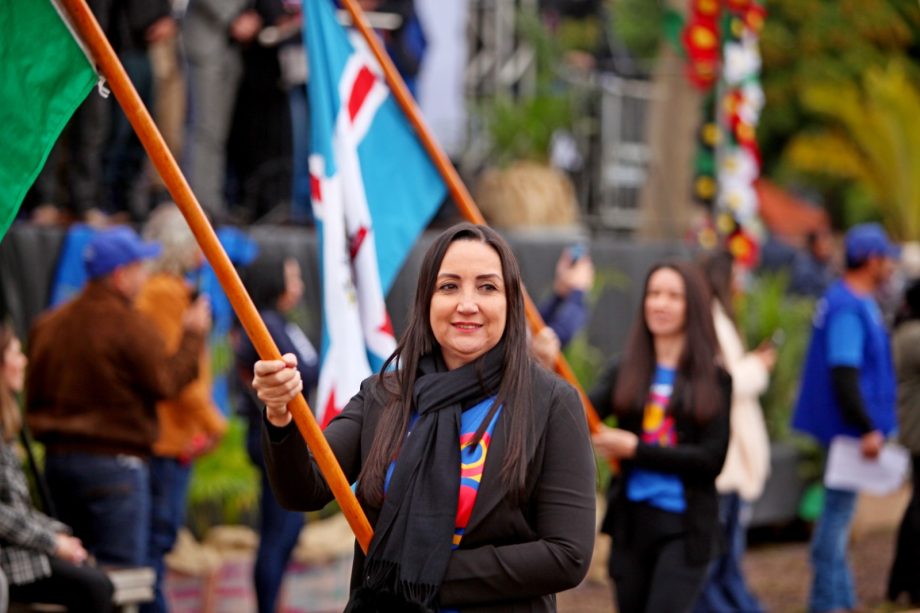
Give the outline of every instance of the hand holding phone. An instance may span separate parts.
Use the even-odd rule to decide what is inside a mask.
[[[594,283],[594,268],[588,253],[587,243],[579,242],[568,247],[560,256],[557,262],[554,280],[554,291],[557,296],[562,297],[568,296],[572,290],[588,291]]]
[[[761,360],[766,368],[771,371],[774,367],[776,363],[778,350],[785,340],[785,332],[781,329],[777,329],[756,348],[755,353]]]
[[[780,347],[785,343],[786,337],[784,330],[778,327],[771,335],[766,342],[776,348]]]

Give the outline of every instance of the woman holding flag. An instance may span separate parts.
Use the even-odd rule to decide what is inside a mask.
[[[619,613],[690,612],[705,579],[709,561],[718,553],[718,509],[715,481],[722,468],[728,447],[731,378],[719,365],[719,348],[713,323],[709,293],[699,270],[686,262],[671,262],[654,265],[646,278],[643,301],[626,345],[626,358],[600,378],[590,397],[600,417],[616,414],[618,428],[602,427],[593,437],[598,454],[620,462],[621,472],[613,481],[608,498],[608,511],[601,528],[613,538],[608,570],[615,583]]]
[[[423,259],[411,320],[396,349],[376,376],[367,379],[342,412],[325,430],[325,435],[349,482],[356,482],[356,493],[375,530],[367,555],[356,549],[348,611],[555,611],[555,593],[576,586],[587,572],[594,543],[595,469],[584,413],[575,390],[537,365],[528,348],[520,271],[508,244],[490,228],[463,223],[446,230],[434,242]],[[294,357],[288,354],[281,360],[256,362],[253,384],[265,406],[263,445],[272,487],[281,503],[292,510],[316,510],[333,498],[302,438],[295,431],[287,405],[303,388]]]

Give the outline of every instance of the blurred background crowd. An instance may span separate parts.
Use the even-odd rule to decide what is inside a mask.
[[[534,351],[548,365],[563,351],[584,388],[596,384],[603,364],[627,346],[628,316],[644,298],[642,281],[653,263],[667,257],[704,262],[723,352],[754,365],[759,383],[749,399],[762,420],[764,460],[750,486],[720,487],[724,529],[732,546],[721,570],[740,567],[746,531],[803,540],[827,507],[822,478],[826,449],[792,428],[816,311],[830,290],[850,273],[853,227],[884,231],[883,262],[867,293],[878,307],[885,336],[895,333],[900,419],[918,413],[912,352],[920,262],[920,5],[911,0],[359,0],[438,139],[471,189],[488,222],[510,238],[528,285],[550,327],[534,339]],[[259,410],[247,385],[253,352],[179,217],[115,99],[92,93],[69,122],[0,248],[0,286],[7,344],[19,337],[36,367],[29,332],[47,307],[60,305],[123,265],[150,258],[137,235],[126,239],[127,261],[114,256],[97,270],[84,269],[86,248],[108,228],[131,225],[162,245],[152,279],[118,281],[118,291],[138,303],[171,356],[186,342],[187,372],[147,389],[141,404],[161,400],[139,455],[152,458],[152,501],[161,501],[160,530],[145,534],[152,555],[112,560],[152,564],[165,577],[164,559],[183,524],[200,537],[217,523],[246,523],[260,533],[263,546],[251,545],[259,609],[273,611],[281,577],[303,527],[303,516],[281,510],[266,488],[252,422]],[[101,24],[244,279],[274,335],[299,352],[306,380],[315,382],[322,323],[316,235],[310,199],[308,74],[301,3],[294,0],[88,0]],[[51,461],[52,500],[82,497],[66,470],[78,466],[66,454],[89,449],[57,439],[39,424]],[[867,591],[857,571],[859,599],[920,601],[920,577],[898,574],[912,565],[905,556],[885,587]],[[425,235],[386,299],[397,334],[403,328]],[[905,484],[884,539],[909,551],[919,502]],[[36,539],[45,554],[76,560],[87,554],[59,525],[44,521]],[[197,408],[198,424],[177,425],[169,411],[185,402]],[[439,227],[460,218],[449,198],[432,223]],[[190,398],[174,398],[180,381],[198,386]],[[7,440],[20,424],[2,425]],[[81,517],[67,516],[65,522],[79,529]],[[125,450],[105,447],[115,458]]]

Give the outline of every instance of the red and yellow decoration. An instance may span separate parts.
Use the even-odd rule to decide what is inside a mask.
[[[756,264],[763,232],[758,213],[758,200],[754,185],[760,173],[761,157],[756,138],[756,128],[765,98],[759,80],[761,62],[757,41],[767,15],[761,0],[689,0],[689,12],[681,35],[681,45],[686,57],[687,78],[695,87],[709,94],[704,105],[704,117],[700,131],[693,192],[696,200],[711,208],[713,223],[705,234],[705,242],[711,242],[711,232],[715,232],[742,263],[751,266]],[[698,232],[698,239],[704,240],[704,232]]]

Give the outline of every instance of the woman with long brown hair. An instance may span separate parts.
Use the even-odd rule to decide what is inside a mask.
[[[595,506],[594,493],[595,468],[582,407],[575,389],[537,365],[528,347],[520,271],[508,244],[490,228],[464,223],[445,230],[428,249],[422,264],[412,316],[395,351],[378,375],[368,379],[324,433],[348,480],[357,482],[357,495],[376,531],[367,556],[356,550],[348,611],[555,611],[555,593],[576,586],[586,574],[593,547]],[[273,488],[281,503],[291,509],[312,510],[323,507],[333,497],[299,435],[294,430],[286,405],[302,387],[292,358],[256,362],[254,385],[266,406],[263,445]]]
[[[604,427],[593,437],[597,454],[619,462],[621,471],[612,484],[602,530],[614,537],[608,570],[614,581],[619,613],[689,612],[702,585],[709,561],[717,552],[717,503],[715,480],[722,467],[728,443],[731,379],[719,365],[719,351],[713,324],[709,294],[698,270],[690,264],[678,261],[655,264],[646,278],[642,303],[631,332],[623,359],[602,377],[590,396],[601,418],[616,415],[617,428]]]
[[[27,358],[22,351],[20,341],[8,325],[0,323],[0,435],[0,568],[8,579],[10,603],[30,603],[34,602],[62,604],[71,612],[102,613],[112,610],[113,586],[105,574],[86,563],[88,555],[79,539],[72,536],[69,527],[36,510],[31,501],[25,475],[13,446],[22,426],[22,418],[16,395],[22,391]]]
[[[763,613],[763,608],[747,584],[741,564],[746,547],[746,530],[752,504],[760,497],[769,473],[769,438],[759,398],[767,389],[770,374],[777,357],[777,348],[769,341],[750,351],[746,349],[735,319],[734,300],[739,288],[739,271],[733,255],[726,248],[707,253],[700,263],[713,295],[712,307],[713,319],[725,367],[731,376],[733,387],[730,414],[730,440],[725,462],[715,485],[719,494],[720,526],[726,542],[725,552],[711,563],[707,580],[695,607],[696,613]]]

